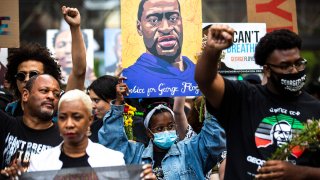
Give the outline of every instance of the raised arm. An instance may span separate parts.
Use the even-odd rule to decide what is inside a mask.
[[[173,110],[175,117],[176,129],[179,136],[179,139],[182,140],[185,138],[186,133],[188,125],[188,123],[186,115],[184,110],[185,98],[186,97],[175,97],[174,100]]]
[[[225,86],[224,81],[222,77],[218,72],[218,63],[222,50],[226,49],[232,45],[233,38],[233,34],[234,30],[226,25],[212,25],[208,31],[208,37],[206,45],[200,58],[196,66],[195,75],[195,79],[201,91],[206,97],[207,99],[214,108],[219,108],[224,94]]]
[[[78,89],[82,90],[84,89],[84,85],[86,70],[86,53],[85,44],[83,39],[81,30],[80,25],[81,19],[80,14],[77,8],[72,8],[64,6],[62,8],[62,12],[64,16],[65,21],[69,24],[72,37],[72,70],[69,76],[67,83],[66,91],[74,89]]]
[[[99,143],[111,149],[122,152],[124,154],[125,164],[137,164],[141,163],[141,155],[144,149],[144,145],[142,143],[134,142],[129,142],[129,141],[124,130],[123,112],[124,110],[124,99],[123,95],[127,94],[128,88],[126,84],[122,82],[122,78],[120,78],[120,82],[116,87],[117,95],[116,100],[113,100],[111,104],[111,110],[104,116],[103,121],[103,125],[100,129],[98,133]]]

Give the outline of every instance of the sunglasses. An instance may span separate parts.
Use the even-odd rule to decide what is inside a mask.
[[[29,73],[23,72],[18,72],[15,76],[16,79],[20,81],[24,81],[26,78],[28,74],[29,78],[29,79],[33,77],[34,76],[36,76],[40,74],[38,71],[30,71]]]

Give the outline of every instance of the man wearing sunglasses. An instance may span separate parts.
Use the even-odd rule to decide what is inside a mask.
[[[61,72],[60,65],[58,65],[56,60],[52,56],[48,49],[36,43],[29,43],[21,46],[20,48],[12,50],[8,57],[7,71],[6,78],[11,85],[12,90],[13,90],[18,101],[15,102],[8,105],[5,111],[14,116],[23,116],[23,108],[21,100],[21,95],[27,81],[33,76],[41,74],[50,74],[61,83],[61,80],[66,77],[61,77]],[[66,86],[66,90],[77,89],[84,89],[84,84],[86,68],[86,59],[85,46],[80,28],[80,15],[77,9],[73,8],[68,8],[64,7],[62,11],[65,21],[69,24],[72,36],[72,58],[73,68],[67,82]]]
[[[288,30],[283,29],[274,31],[266,34],[257,44],[254,57],[256,64],[263,66],[264,72],[267,78],[267,85],[256,85],[241,81],[232,81],[224,78],[217,72],[217,65],[219,57],[222,51],[232,45],[234,30],[228,26],[224,25],[214,25],[209,28],[207,43],[201,58],[197,63],[195,77],[201,91],[206,96],[207,100],[206,104],[209,112],[215,115],[225,129],[227,138],[227,147],[228,155],[226,166],[225,179],[304,179],[319,179],[319,177],[308,177],[305,175],[314,175],[314,170],[307,167],[308,166],[319,166],[320,164],[317,152],[311,152],[307,149],[296,149],[290,152],[287,162],[283,161],[267,161],[278,147],[288,143],[297,132],[304,128],[303,124],[309,119],[320,119],[320,102],[311,96],[302,89],[305,83],[306,77],[305,69],[307,61],[300,55],[301,43],[300,37],[296,34]],[[305,166],[296,166],[292,164],[301,165],[307,165]]]
[[[56,113],[56,108],[61,94],[60,83],[61,76],[59,67],[51,56],[49,51],[37,44],[33,44],[26,47],[20,48],[14,55],[10,55],[11,61],[11,67],[17,67],[16,72],[12,69],[9,77],[14,77],[11,82],[16,83],[16,92],[19,96],[21,103],[16,106],[23,107],[23,115],[15,118],[8,115],[0,110],[0,152],[2,152],[3,161],[1,163],[1,168],[10,167],[15,163],[19,163],[27,169],[29,164],[30,157],[54,146],[56,146],[62,141],[57,126],[52,122],[53,118]],[[69,78],[70,84],[68,83],[66,90],[78,88],[83,90],[86,64],[85,59],[85,50],[82,38],[75,40],[78,44],[82,44],[83,48],[79,47],[79,51],[74,59],[82,62],[77,62],[75,69],[84,69],[82,75],[79,74]],[[81,36],[80,25],[80,20],[79,13],[77,9],[63,6],[62,11],[70,25],[75,37]],[[31,47],[37,47],[32,50]],[[51,72],[53,74],[47,74]],[[45,66],[49,64],[50,66]]]

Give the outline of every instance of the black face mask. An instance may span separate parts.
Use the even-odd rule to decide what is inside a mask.
[[[305,70],[299,72],[294,74],[283,74],[277,73],[271,70],[271,74],[270,79],[273,84],[278,91],[283,95],[288,96],[295,96],[299,94],[305,83],[306,79],[306,77]]]

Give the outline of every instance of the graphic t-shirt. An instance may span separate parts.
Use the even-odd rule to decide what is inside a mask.
[[[23,166],[28,167],[30,158],[33,154],[37,154],[43,151],[58,145],[63,141],[59,134],[59,130],[56,124],[47,129],[43,130],[35,130],[28,127],[24,124],[21,117],[15,118],[8,115],[4,112],[0,110],[0,137],[5,137],[1,139],[1,143],[3,152],[2,156],[3,160],[1,165],[1,169],[7,166],[9,166],[13,159],[16,159],[21,162]]]
[[[296,97],[290,98],[273,94],[265,86],[249,84],[243,81],[232,81],[225,79],[225,93],[219,110],[213,109],[207,101],[207,107],[209,112],[215,115],[225,129],[227,138],[227,149],[228,155],[225,175],[225,179],[253,179],[257,172],[257,168],[263,165],[266,161],[276,149],[291,140],[292,137],[303,128],[303,124],[309,119],[320,119],[320,102],[305,92]],[[318,158],[314,158],[319,152],[312,153],[306,150],[295,147],[288,160],[295,164],[313,166],[319,166]]]
[[[153,173],[156,175],[157,179],[158,180],[162,180],[164,179],[164,175],[161,163],[163,159],[167,153],[169,151],[162,152],[158,152],[154,151],[154,158]]]

